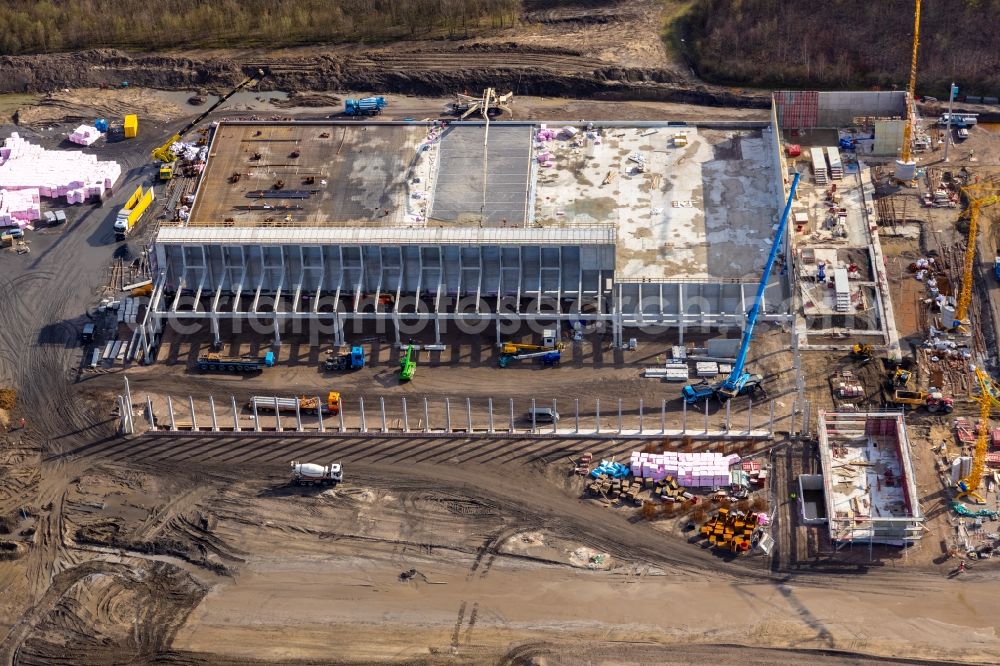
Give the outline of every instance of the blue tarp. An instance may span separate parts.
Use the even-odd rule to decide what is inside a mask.
[[[602,475],[606,475],[612,478],[626,478],[630,473],[630,469],[626,465],[608,460],[602,460],[601,464],[589,473],[593,478],[597,478]]]

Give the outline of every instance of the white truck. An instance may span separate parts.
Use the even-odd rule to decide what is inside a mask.
[[[291,461],[292,481],[294,485],[333,485],[341,482],[343,478],[342,467],[340,463],[331,463],[327,465],[323,465],[312,463],[303,463]]]

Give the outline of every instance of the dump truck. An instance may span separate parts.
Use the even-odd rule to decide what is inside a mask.
[[[329,391],[325,406],[320,401],[318,396],[301,396],[297,398],[277,398],[269,396],[253,396],[248,403],[248,409],[254,409],[258,412],[274,412],[276,405],[279,412],[296,412],[308,414],[327,413],[335,415],[340,412],[340,393],[335,391]]]
[[[114,225],[116,240],[124,240],[131,232],[135,225],[156,197],[151,186],[144,194],[140,185],[118,213]]]
[[[364,349],[360,346],[352,346],[350,351],[337,354],[329,352],[324,364],[324,369],[328,371],[351,371],[361,369],[365,367],[365,356]]]
[[[385,98],[380,96],[375,97],[368,97],[360,99],[353,99],[349,98],[345,100],[345,106],[344,113],[350,116],[379,115],[387,105]]]
[[[332,463],[324,465],[291,461],[292,483],[296,485],[331,485],[339,483],[343,480],[342,464],[338,463]]]
[[[947,414],[952,412],[954,408],[954,399],[944,397],[940,391],[929,392],[921,390],[912,391],[897,389],[889,394],[888,401],[893,404],[902,406],[908,410],[924,407],[931,413],[942,413]]]
[[[197,367],[199,371],[244,372],[259,372],[265,367],[273,367],[275,363],[275,357],[273,352],[267,352],[264,356],[256,357],[247,356],[235,357],[224,356],[217,353],[210,353],[200,356],[197,360]]]

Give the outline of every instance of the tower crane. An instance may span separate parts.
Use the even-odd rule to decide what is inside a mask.
[[[760,314],[764,295],[777,255],[781,249],[792,205],[801,174],[796,173],[793,178],[786,203],[779,222],[763,272],[760,279],[754,301],[747,315],[747,319],[737,357],[727,378],[720,383],[713,385],[706,383],[685,386],[682,390],[682,397],[687,404],[695,404],[714,395],[722,402],[738,395],[752,394],[756,389],[761,389],[762,379],[760,375],[750,375],[744,369],[755,326]]]
[[[980,424],[970,474],[958,482],[959,493],[957,500],[968,498],[978,504],[984,504],[985,500],[977,491],[982,480],[989,444],[989,420],[992,409],[1000,407],[1000,386],[982,369],[976,368],[975,373],[981,392],[979,399],[980,409]]]
[[[1000,183],[992,181],[963,187],[961,191],[965,194],[968,200],[969,226],[967,237],[967,245],[964,260],[962,284],[956,304],[954,328],[959,328],[965,324],[971,302],[979,215],[982,208],[1000,202]]]
[[[911,162],[911,145],[913,130],[913,107],[915,96],[918,51],[921,8],[921,0],[915,0],[915,11],[910,74],[908,85],[908,94],[906,122],[904,126],[904,132],[901,162]]]

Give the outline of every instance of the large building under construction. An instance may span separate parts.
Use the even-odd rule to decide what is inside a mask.
[[[450,321],[495,327],[499,342],[502,322],[516,320],[559,326],[600,323],[612,330],[614,344],[623,345],[629,328],[648,327],[674,331],[680,344],[691,327],[704,332],[743,325],[786,197],[791,168],[781,148],[789,136],[837,143],[838,127],[868,128],[851,134],[859,157],[892,159],[899,149],[907,97],[901,92],[781,92],[774,94],[770,122],[587,122],[546,124],[523,122],[223,122],[215,130],[190,214],[181,222],[162,226],[156,238],[154,293],[139,335],[148,356],[167,320],[207,321],[217,342],[225,320],[255,319],[273,327],[276,344],[289,320],[317,320],[331,323],[333,343],[344,344],[347,324],[377,320],[399,342],[401,327],[431,326],[437,344]],[[765,293],[764,318],[786,319],[794,298],[788,283],[794,256],[785,251]]]
[[[700,126],[671,123],[536,123],[290,122],[225,122],[216,127],[194,203],[185,221],[160,227],[155,243],[156,283],[142,335],[149,350],[167,320],[207,320],[218,341],[220,321],[253,317],[268,320],[279,343],[285,322],[295,319],[332,320],[334,342],[343,344],[345,325],[354,320],[382,320],[398,341],[400,325],[425,320],[439,343],[442,326],[454,319],[496,325],[513,318],[559,326],[604,322],[621,345],[629,327],[656,326],[676,329],[682,340],[685,329],[743,325],[785,196],[778,144],[771,123],[734,123]],[[777,275],[767,293],[768,313],[773,316],[786,298],[782,278]]]

